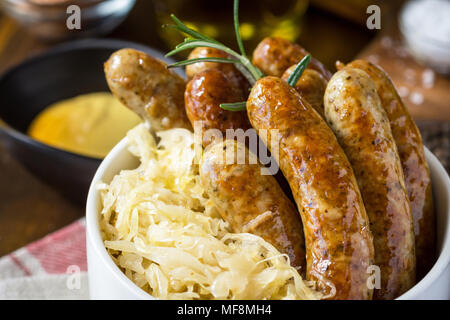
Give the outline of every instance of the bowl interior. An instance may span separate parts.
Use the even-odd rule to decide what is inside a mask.
[[[138,160],[127,150],[127,139],[123,139],[111,152],[104,160],[97,171],[92,182],[89,192],[86,210],[87,234],[87,243],[91,250],[95,252],[95,264],[101,264],[112,276],[120,284],[118,287],[126,288],[127,292],[131,292],[128,298],[136,299],[145,298],[152,298],[127,278],[113,262],[103,244],[98,223],[100,214],[102,208],[100,196],[95,187],[99,181],[109,183],[113,178],[117,174],[122,170],[136,168],[139,164]],[[434,192],[434,197],[437,220],[437,246],[438,258],[433,267],[423,279],[407,292],[397,299],[424,299],[432,295],[429,293],[439,281],[443,273],[448,272],[450,258],[450,180],[445,170],[434,155],[425,147],[426,157],[430,167]],[[90,288],[91,292],[97,292],[97,288]],[[88,266],[94,262],[90,261],[88,256]]]

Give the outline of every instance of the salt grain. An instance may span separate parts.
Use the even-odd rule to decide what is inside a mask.
[[[421,105],[424,101],[424,95],[419,92],[412,92],[410,96],[409,95],[409,99],[413,104],[417,105]]]
[[[375,64],[378,64],[379,60],[379,56],[375,54],[371,54],[373,55],[369,55],[367,58],[368,61]]]
[[[422,85],[423,87],[428,89],[433,87],[435,82],[435,74],[433,70],[429,69],[425,69],[422,74]]]
[[[382,37],[381,41],[381,45],[385,48],[391,48],[393,44],[392,38],[388,37],[389,36],[386,36]]]
[[[399,87],[397,91],[400,96],[400,97],[404,98],[408,96],[409,93],[409,89],[407,87],[403,86],[402,86],[400,87]]]
[[[412,69],[411,68],[407,68],[404,72],[404,76],[406,80],[413,82],[414,81],[416,76],[416,72]]]
[[[395,52],[399,57],[404,58],[408,56],[408,49],[407,51],[406,47],[402,46],[398,46],[395,48]]]

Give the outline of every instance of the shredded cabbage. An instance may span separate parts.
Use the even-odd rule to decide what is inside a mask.
[[[289,259],[260,237],[246,233],[231,233],[228,224],[219,215],[216,209],[205,193],[200,183],[195,157],[193,132],[183,129],[173,129],[157,133],[160,140],[158,144],[142,123],[128,133],[129,150],[140,159],[141,163],[137,169],[121,171],[109,184],[99,183],[103,206],[100,222],[104,243],[113,260],[135,284],[156,298],[167,299],[317,299],[321,296],[311,288],[312,284],[302,280],[297,270],[289,265]]]

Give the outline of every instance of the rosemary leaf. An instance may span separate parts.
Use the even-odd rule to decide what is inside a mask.
[[[171,14],[171,17],[173,21],[174,21],[176,25],[174,27],[179,30],[193,37],[193,38],[212,42],[219,44],[219,42],[211,38],[192,29],[188,27],[184,24],[173,14]]]
[[[179,67],[188,65],[200,62],[210,62],[229,63],[239,63],[239,61],[234,59],[224,58],[209,57],[206,57],[202,58],[198,58],[190,59],[174,63],[167,66],[167,68]]]
[[[183,42],[178,45],[177,45],[175,49],[166,54],[166,56],[171,56],[179,52],[190,49],[198,47],[208,47],[215,48],[220,50],[225,51],[227,48],[220,44],[203,40],[188,40],[190,41]]]
[[[190,38],[185,38],[183,42],[175,46],[177,47],[174,48],[177,48],[184,44],[193,42],[198,41],[200,40],[196,39]]]
[[[233,17],[234,15],[234,25],[236,37],[237,42],[241,53],[243,57],[246,57],[246,55],[244,47],[240,33],[239,24],[239,19],[238,15],[239,7],[239,0],[234,0]]]
[[[231,103],[226,103],[220,104],[220,108],[230,111],[241,111],[246,110],[246,103],[244,100],[243,102]]]
[[[295,87],[295,86],[306,68],[309,63],[311,56],[308,54],[298,63],[291,74],[288,78],[287,82],[290,86]]]

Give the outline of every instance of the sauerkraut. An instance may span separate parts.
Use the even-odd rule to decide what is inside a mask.
[[[122,170],[109,184],[99,183],[103,206],[100,223],[105,246],[114,261],[135,284],[156,298],[167,299],[316,299],[320,297],[289,263],[289,259],[260,237],[246,233],[231,233],[228,224],[220,216],[201,186],[196,163],[193,132],[183,129],[173,129],[157,133],[158,144],[144,125],[139,125],[128,133],[129,151],[140,159],[141,165],[133,170]]]

